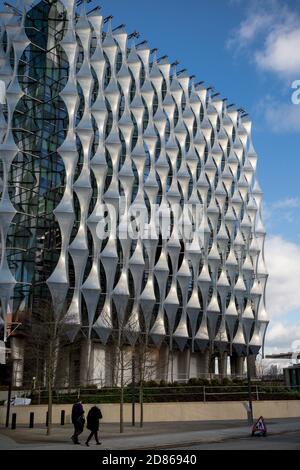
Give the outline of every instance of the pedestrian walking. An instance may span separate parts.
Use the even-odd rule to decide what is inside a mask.
[[[101,443],[98,438],[99,424],[99,420],[102,419],[102,415],[101,410],[97,406],[93,406],[89,411],[87,417],[87,428],[91,431],[89,436],[86,442],[86,446],[89,446],[89,443],[93,436],[95,437],[96,443],[98,445],[102,444]]]
[[[79,440],[78,439],[79,435],[83,432],[85,420],[84,417],[84,411],[83,406],[81,401],[77,401],[77,402],[73,404],[72,411],[72,422],[74,426],[74,433],[71,438],[75,445],[76,444],[80,444]]]

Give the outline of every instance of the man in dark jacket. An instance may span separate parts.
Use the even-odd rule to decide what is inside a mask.
[[[100,446],[101,442],[99,442],[98,436],[99,424],[99,420],[102,419],[102,415],[101,411],[97,406],[93,406],[89,411],[87,417],[87,427],[91,432],[86,442],[86,446],[89,446],[89,441],[93,438],[91,437],[95,436],[96,444]]]
[[[72,437],[70,438],[73,440],[74,444],[80,444],[79,439],[78,441],[78,436],[83,432],[85,420],[84,417],[84,410],[81,401],[77,401],[77,402],[73,404],[72,411],[72,417],[71,415],[72,422],[74,426],[74,433]]]

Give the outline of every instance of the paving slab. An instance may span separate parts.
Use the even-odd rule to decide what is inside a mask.
[[[102,446],[96,446],[93,442],[88,449],[84,444],[88,431],[84,431],[81,437],[82,445],[75,445],[71,442],[72,426],[68,425],[62,426],[54,426],[51,435],[47,437],[45,426],[38,426],[32,429],[20,427],[15,430],[0,428],[0,449],[45,450],[110,450],[157,449],[178,447],[183,448],[188,445],[204,443],[215,443],[230,439],[237,439],[250,436],[252,428],[243,421],[222,421],[194,422],[154,423],[145,423],[144,427],[125,425],[123,434],[118,433],[118,424],[106,424],[101,427],[100,438],[102,442]],[[290,419],[266,420],[268,435],[300,431],[300,418]]]

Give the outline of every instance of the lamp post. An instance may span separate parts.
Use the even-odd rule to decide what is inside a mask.
[[[8,360],[6,364],[7,368],[6,375],[6,379],[8,387],[7,407],[6,410],[6,420],[5,427],[8,428],[9,426],[10,408],[11,404],[12,384],[12,370],[13,364],[12,360]]]
[[[132,358],[132,426],[135,426],[135,353],[133,353]]]
[[[246,358],[247,362],[247,377],[248,397],[248,408],[247,412],[248,416],[248,423],[249,425],[253,425],[253,407],[252,402],[251,383],[251,373],[250,369],[249,352],[249,346],[247,346],[247,354]]]

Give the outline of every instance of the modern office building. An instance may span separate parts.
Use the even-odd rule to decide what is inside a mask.
[[[0,268],[1,328],[15,364],[15,379],[20,385],[27,358],[27,337],[34,321],[50,323],[40,310],[46,298],[51,302],[54,320],[64,325],[70,348],[64,342],[57,367],[65,383],[110,383],[115,331],[126,344],[128,354],[141,342],[145,343],[155,365],[151,377],[158,380],[186,380],[216,372],[242,375],[246,355],[255,357],[262,346],[268,322],[265,307],[266,268],[264,262],[264,230],[261,219],[262,192],[255,177],[257,158],[251,139],[251,121],[245,111],[231,104],[212,88],[194,79],[166,56],[161,57],[135,32],[127,35],[123,25],[113,28],[111,17],[103,17],[100,8],[89,8],[86,2],[71,0],[42,0],[29,6],[25,0],[15,6],[7,4],[0,13],[0,80],[5,83],[6,100],[1,106],[0,125],[1,192],[0,213],[1,235],[1,264]]]

